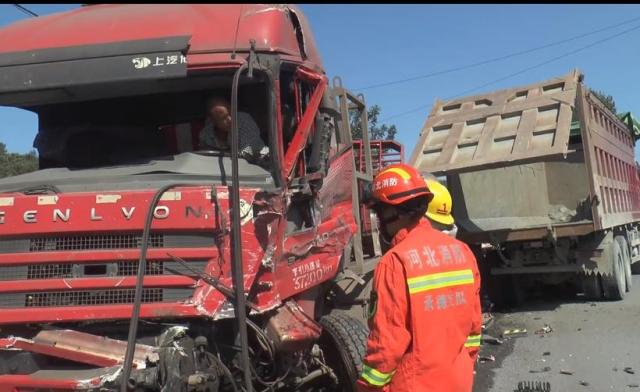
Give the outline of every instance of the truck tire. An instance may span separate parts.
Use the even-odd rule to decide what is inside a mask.
[[[632,275],[639,275],[640,273],[640,261],[636,261],[635,263],[631,264],[631,269]]]
[[[320,338],[320,346],[324,353],[326,362],[335,372],[340,384],[335,391],[350,392],[356,392],[356,383],[362,371],[362,360],[365,354],[368,334],[368,329],[363,323],[356,319],[340,312],[334,312],[321,318],[320,322],[323,327],[323,332]]]
[[[605,297],[611,300],[623,300],[626,292],[626,279],[625,268],[624,253],[620,245],[620,241],[615,240],[610,243],[612,270],[610,274],[602,275],[602,280]]]
[[[595,273],[588,274],[584,273],[584,274],[580,276],[580,279],[585,297],[589,300],[600,300],[603,298],[601,278],[598,273],[594,272]]]
[[[615,240],[618,241],[623,252],[624,261],[625,265],[625,274],[626,292],[630,292],[632,287],[632,280],[631,261],[628,243],[625,237],[621,235],[615,237]]]

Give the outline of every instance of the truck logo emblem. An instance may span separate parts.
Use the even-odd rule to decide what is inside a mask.
[[[138,57],[132,59],[132,64],[133,62],[135,68],[138,69],[146,68],[147,67],[151,64],[151,60],[146,57]]]

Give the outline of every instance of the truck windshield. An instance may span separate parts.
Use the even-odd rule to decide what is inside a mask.
[[[91,178],[166,173],[177,175],[188,175],[221,177],[230,175],[229,130],[224,129],[225,122],[230,123],[230,115],[224,118],[225,109],[230,113],[229,103],[230,91],[228,83],[208,88],[195,89],[191,80],[187,90],[178,84],[167,83],[162,92],[142,95],[120,94],[122,96],[98,99],[25,107],[38,115],[38,132],[33,143],[38,153],[40,171],[22,176],[40,177],[46,169],[46,178],[51,181],[73,177]],[[238,119],[242,156],[239,176],[250,177],[263,184],[272,182],[269,151],[269,119],[268,90],[265,82],[240,84]],[[217,119],[211,114],[213,104],[223,107],[221,118]]]

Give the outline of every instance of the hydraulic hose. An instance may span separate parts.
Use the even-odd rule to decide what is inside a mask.
[[[238,163],[239,155],[238,150],[239,144],[237,114],[237,102],[239,78],[243,71],[247,70],[249,64],[245,63],[235,72],[232,87],[231,108],[232,124],[231,143],[232,187],[229,193],[231,199],[232,213],[231,250],[233,287],[235,291],[234,311],[236,316],[237,328],[240,339],[241,353],[241,359],[240,364],[244,373],[245,387],[247,392],[253,392],[248,346],[248,342],[246,308],[246,300],[244,290],[244,281],[243,262],[241,250],[240,209],[239,174]]]
[[[146,215],[141,244],[140,256],[136,279],[136,283],[133,307],[130,323],[124,364],[123,365],[123,372],[120,388],[121,392],[126,392],[128,388],[127,382],[130,376],[135,350],[138,323],[140,314],[143,286],[144,275],[146,268],[146,260],[150,231],[151,226],[155,209],[162,195],[168,190],[175,187],[186,186],[193,186],[193,184],[184,184],[177,183],[164,186],[157,190],[153,197]]]

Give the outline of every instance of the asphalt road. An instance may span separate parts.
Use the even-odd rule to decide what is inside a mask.
[[[495,313],[494,321],[486,331],[497,338],[505,328],[527,328],[526,336],[507,339],[500,345],[483,344],[481,356],[493,355],[496,360],[477,364],[474,392],[498,391],[503,392],[517,391],[517,384],[522,381],[538,381],[549,382],[553,392],[591,391],[595,392],[612,391],[640,391],[640,276],[634,276],[633,289],[622,302],[597,302],[585,301],[573,293],[527,301],[525,306],[503,313]],[[553,330],[543,334],[535,334],[547,324]],[[572,374],[562,374],[562,370]]]

